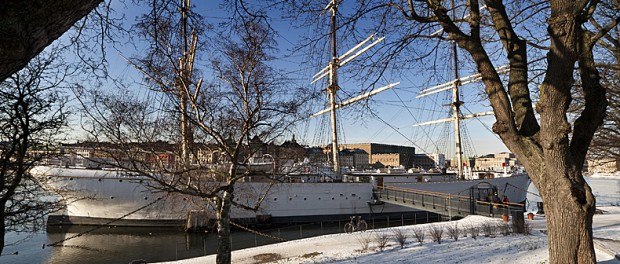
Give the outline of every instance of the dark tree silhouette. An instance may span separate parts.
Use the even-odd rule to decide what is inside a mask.
[[[73,26],[76,22],[88,14],[100,4],[103,0],[63,0],[55,1],[35,0],[29,1],[8,0],[0,2],[0,62],[0,82],[22,68],[34,57]]]
[[[46,157],[54,150],[53,138],[66,123],[67,114],[64,110],[65,99],[59,91],[59,85],[62,84],[67,73],[62,64],[53,59],[59,54],[42,54],[32,60],[24,69],[13,75],[0,84],[0,254],[4,247],[4,234],[9,231],[32,231],[41,227],[46,215],[57,207],[55,201],[49,199],[50,193],[43,188],[41,180],[28,173],[35,163]]]

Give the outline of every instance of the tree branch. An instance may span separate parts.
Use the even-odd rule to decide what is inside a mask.
[[[592,38],[598,37],[598,33],[595,37],[585,31],[581,38],[580,45],[581,51],[578,58],[581,81],[581,86],[583,90],[585,99],[585,107],[574,123],[574,130],[570,145],[570,149],[574,159],[579,161],[584,160],[593,137],[594,133],[603,122],[608,103],[605,93],[605,88],[601,85],[600,78],[600,74],[595,65],[594,56],[591,44],[593,42]],[[578,162],[575,165],[579,171],[583,169],[583,164]]]
[[[65,32],[102,2],[102,0],[60,0],[56,1],[36,0],[25,3],[19,0],[0,1],[0,62],[0,81],[4,80],[9,76],[25,66],[30,60]]]
[[[491,15],[495,29],[498,34],[506,52],[509,60],[510,68],[508,90],[510,94],[515,121],[520,134],[526,136],[534,136],[540,129],[535,117],[530,96],[528,85],[527,50],[525,41],[518,36],[511,24],[504,5],[501,1],[495,0],[487,0],[486,4]]]

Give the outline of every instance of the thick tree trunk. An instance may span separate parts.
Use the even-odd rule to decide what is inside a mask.
[[[232,205],[232,186],[230,189],[226,189],[223,193],[222,198],[220,204],[217,209],[217,249],[216,264],[229,264],[232,262],[231,253],[232,247],[231,243],[230,222],[230,213]]]
[[[581,183],[572,183],[565,179],[559,179],[556,181],[549,181],[546,186],[540,186],[544,191],[540,192],[545,203],[546,220],[548,231],[548,244],[550,259],[553,263],[577,263],[581,264],[596,263],[596,258],[593,245],[592,236],[592,221],[595,209],[595,201],[590,188],[585,182]],[[569,197],[572,199],[559,199],[563,197]],[[560,174],[567,172],[556,172]]]
[[[587,151],[570,144],[571,132],[575,133],[574,128],[569,122],[566,113],[572,98],[571,94],[574,81],[574,66],[581,51],[579,49],[583,34],[580,19],[580,12],[583,2],[575,1],[553,1],[551,7],[551,16],[548,21],[549,25],[547,29],[551,38],[551,47],[547,56],[548,66],[546,75],[540,90],[540,100],[537,106],[540,117],[541,130],[539,141],[543,151],[544,165],[544,175],[533,175],[532,179],[536,182],[545,203],[545,211],[547,215],[548,238],[550,259],[551,263],[597,263],[593,245],[591,228],[595,202],[591,190],[583,178],[581,171],[585,156],[577,154]]]
[[[103,0],[31,0],[27,1],[19,0],[5,0],[0,2],[0,82],[12,74],[23,68],[30,60],[65,32],[79,20],[92,11]]]

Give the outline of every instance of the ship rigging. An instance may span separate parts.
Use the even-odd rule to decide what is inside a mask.
[[[385,39],[385,37],[376,38],[374,33],[342,55],[338,57],[337,44],[337,18],[338,0],[331,0],[322,13],[330,11],[330,42],[331,60],[328,66],[324,68],[314,75],[312,84],[328,76],[328,84],[326,90],[329,95],[330,100],[329,107],[310,116],[315,117],[323,114],[329,112],[331,117],[331,150],[334,175],[334,179],[340,179],[341,175],[339,159],[339,151],[336,109],[346,106],[374,95],[380,92],[391,88],[399,84],[400,82],[389,84],[385,86],[340,103],[336,103],[336,96],[337,92],[340,88],[338,82],[338,69],[346,64]]]

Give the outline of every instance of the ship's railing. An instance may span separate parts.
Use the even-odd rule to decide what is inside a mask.
[[[376,198],[380,201],[432,212],[453,217],[460,216],[462,217],[473,214],[494,217],[500,217],[503,215],[510,215],[515,211],[524,211],[524,204],[505,202],[507,203],[496,203],[477,200],[467,196],[421,190],[390,186],[378,186],[374,192]]]
[[[371,181],[371,176],[367,175],[343,175],[343,182],[360,182],[367,183]]]

